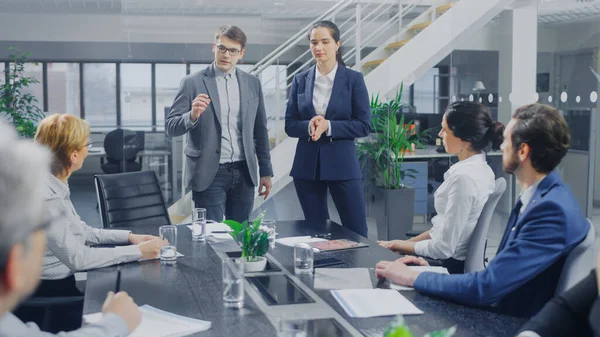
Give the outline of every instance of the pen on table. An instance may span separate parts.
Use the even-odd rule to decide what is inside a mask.
[[[121,273],[120,267],[118,267],[116,283],[115,290],[115,294],[119,292],[120,291]]]
[[[215,234],[226,234],[229,232],[227,231],[213,231],[210,233]]]

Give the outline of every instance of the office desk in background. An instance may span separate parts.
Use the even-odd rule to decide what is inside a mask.
[[[167,150],[149,149],[145,149],[137,153],[137,157],[139,157],[143,169],[144,165],[143,158],[159,157],[163,158],[163,162],[165,166],[165,173],[166,179],[164,179],[164,183],[160,178],[160,171],[158,178],[164,193],[166,201],[171,199],[173,186],[173,176],[172,171],[169,166],[170,160],[171,152]],[[88,152],[88,157],[100,157],[100,163],[103,164],[106,153],[104,147],[92,147]],[[148,167],[150,167],[150,163],[148,160]]]
[[[224,308],[222,299],[223,289],[221,270],[221,259],[229,252],[239,252],[240,248],[233,240],[206,243],[192,242],[190,230],[185,226],[178,226],[178,250],[186,256],[178,258],[176,265],[165,265],[156,260],[121,265],[121,289],[129,293],[139,305],[149,304],[159,309],[194,318],[211,321],[212,329],[192,336],[277,336],[276,328],[281,320],[322,319],[333,318],[338,324],[350,330],[353,336],[372,335],[368,332],[383,328],[392,320],[391,316],[362,319],[350,318],[328,290],[315,289],[312,277],[304,275],[298,278],[293,271],[293,248],[277,244],[267,256],[271,263],[279,269],[252,275],[267,275],[292,280],[287,286],[273,280],[262,291],[245,281],[245,307],[240,310]],[[457,337],[486,336],[498,337],[512,336],[525,320],[439,300],[419,294],[415,291],[400,292],[426,314],[404,317],[416,337],[428,332],[457,325]],[[315,254],[315,259],[333,257],[346,262],[339,267],[364,268],[374,268],[379,260],[394,260],[398,255],[330,221],[319,223],[303,221],[279,221],[277,225],[278,237],[332,233],[332,239],[344,238],[368,243],[370,247],[341,251]],[[116,267],[109,267],[88,272],[85,294],[84,314],[99,312],[108,291],[113,290],[116,278]],[[314,302],[301,304],[270,305],[266,303],[274,298],[268,296],[269,291],[275,292],[279,289],[277,301],[284,302],[298,299],[298,288]],[[130,229],[137,233],[158,235],[158,227],[136,227]],[[336,337],[335,330],[319,331],[318,336]],[[371,270],[374,288],[378,281]]]

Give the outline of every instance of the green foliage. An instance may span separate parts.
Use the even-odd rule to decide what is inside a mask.
[[[223,222],[233,230],[230,234],[240,245],[242,249],[242,257],[251,262],[253,261],[257,261],[257,258],[266,254],[269,248],[268,233],[262,229],[260,227],[267,211],[263,211],[249,224],[247,220],[242,223],[232,220],[226,220]]]
[[[401,315],[397,315],[394,319],[386,328],[384,332],[384,337],[414,337],[408,326]],[[455,335],[457,328],[454,326],[447,329],[427,333],[424,337],[452,337]]]
[[[43,113],[37,105],[38,100],[32,95],[23,91],[31,84],[39,83],[39,81],[33,77],[24,76],[24,71],[29,53],[23,53],[12,46],[9,50],[11,53],[9,66],[4,71],[4,77],[0,79],[0,83],[3,83],[0,89],[0,115],[6,115],[15,127],[21,136],[31,138],[35,137],[36,127],[36,123],[44,117]]]
[[[394,99],[387,102],[381,102],[378,94],[371,98],[371,115],[374,132],[373,138],[362,141],[357,144],[357,150],[362,169],[370,181],[387,189],[399,189],[405,187],[404,182],[406,178],[414,178],[415,170],[411,169],[403,169],[403,162],[406,152],[412,150],[413,144],[417,147],[422,147],[422,140],[426,138],[428,130],[424,130],[419,133],[414,132],[414,121],[405,122],[403,114],[398,121],[398,113],[405,107],[412,108],[406,103],[402,102],[403,84],[401,84]]]

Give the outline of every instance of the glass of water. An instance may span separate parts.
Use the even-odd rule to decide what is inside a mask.
[[[262,223],[263,230],[264,230],[269,234],[268,239],[271,246],[272,248],[275,244],[276,236],[276,221],[274,220],[263,220]]]
[[[195,208],[193,212],[192,227],[192,241],[204,242],[206,239],[206,208]]]
[[[241,258],[225,258],[222,262],[223,293],[224,306],[228,308],[242,308],[244,304],[244,260]]]
[[[177,227],[172,225],[163,225],[165,226],[160,226],[159,230],[159,234],[160,238],[167,241],[169,243],[165,246],[161,247],[160,256],[160,261],[168,261],[172,262],[177,260]]]
[[[314,253],[311,246],[305,243],[296,243],[294,246],[294,270],[295,274],[313,274]]]

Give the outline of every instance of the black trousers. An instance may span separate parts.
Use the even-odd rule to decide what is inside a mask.
[[[83,294],[76,286],[76,281],[73,275],[64,279],[54,280],[42,280],[38,288],[29,299],[32,300],[38,300],[44,298],[50,299],[47,306],[38,306],[28,305],[26,301],[19,307],[12,312],[24,322],[35,322],[42,330],[53,333],[57,333],[61,331],[72,331],[80,328],[82,324],[83,301],[56,305],[51,303],[51,298],[56,297],[72,297],[83,296]]]

